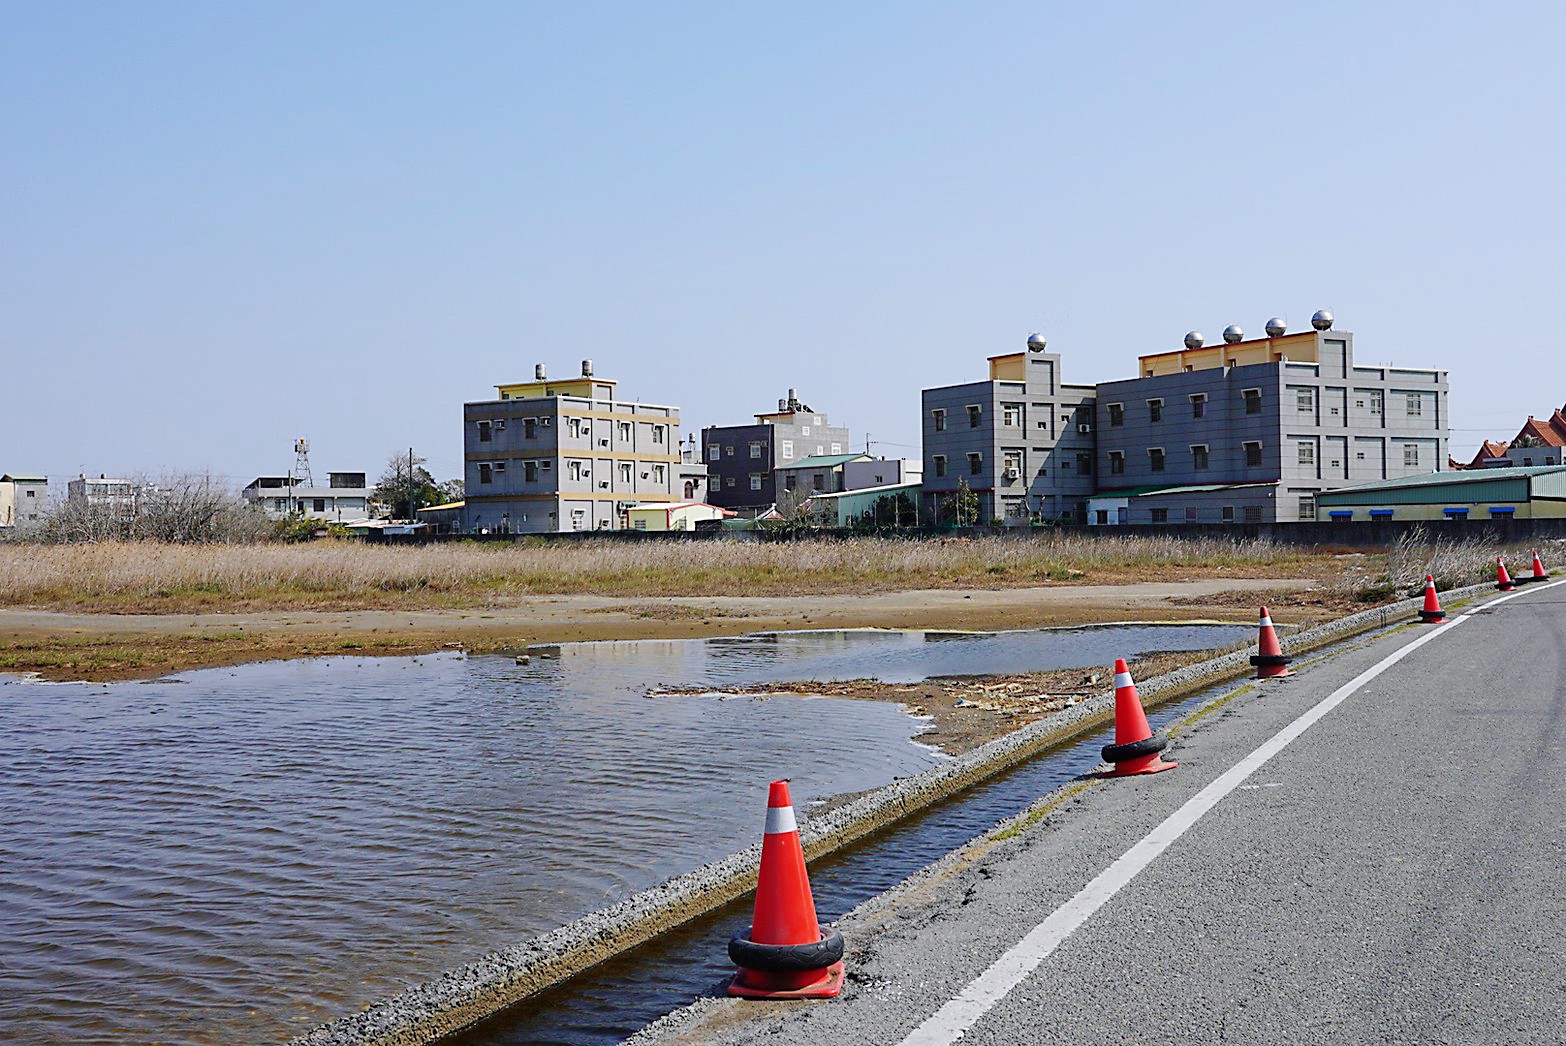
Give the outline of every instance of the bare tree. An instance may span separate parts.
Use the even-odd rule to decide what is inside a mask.
[[[207,474],[186,473],[163,476],[154,481],[141,478],[132,481],[130,494],[107,501],[67,500],[56,505],[42,522],[36,539],[56,544],[114,540],[141,540],[174,543],[250,543],[268,538],[273,526],[260,509],[250,505]]]

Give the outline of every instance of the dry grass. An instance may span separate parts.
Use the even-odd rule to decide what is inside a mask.
[[[912,541],[872,538],[774,543],[731,542],[526,542],[510,545],[468,543],[393,547],[330,541],[301,545],[173,545],[109,542],[68,546],[0,545],[0,605],[27,605],[87,610],[157,612],[212,609],[306,608],[319,609],[491,606],[512,597],[536,594],[594,593],[618,596],[826,594],[913,588],[1001,587],[1050,583],[1172,580],[1234,573],[1255,576],[1322,576],[1332,570],[1331,558],[1313,550],[1259,542],[1191,541],[1159,536],[1096,538],[1062,534],[1018,539],[991,538]]]

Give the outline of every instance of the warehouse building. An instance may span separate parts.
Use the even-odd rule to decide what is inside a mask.
[[[1399,478],[1322,493],[1318,499],[1318,520],[1341,523],[1413,520],[1448,521],[1566,518],[1566,465],[1483,469]]]

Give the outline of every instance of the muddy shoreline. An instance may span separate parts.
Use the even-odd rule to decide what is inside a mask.
[[[1345,611],[1343,602],[1324,593],[1309,579],[1225,578],[1193,581],[970,590],[942,589],[843,595],[670,597],[618,599],[600,596],[548,596],[473,610],[262,611],[226,614],[84,614],[25,608],[0,608],[0,672],[37,672],[45,679],[103,681],[149,678],[190,669],[295,657],[412,655],[452,648],[483,654],[541,644],[596,640],[709,638],[775,630],[877,628],[991,631],[1132,621],[1182,622],[1195,620],[1250,621],[1257,603],[1268,602],[1280,623],[1310,625]]]

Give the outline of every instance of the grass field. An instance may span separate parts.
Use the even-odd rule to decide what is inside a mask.
[[[771,543],[729,542],[523,542],[513,545],[465,543],[390,547],[331,541],[294,545],[176,545],[114,542],[60,546],[0,544],[0,604],[105,612],[175,612],[220,609],[363,609],[485,606],[523,595],[588,593],[618,596],[835,594],[896,589],[1023,586],[1056,583],[1111,583],[1221,576],[1330,577],[1342,568],[1329,554],[1284,545],[1139,536],[1106,539],[1064,534],[1020,540],[992,538],[910,541],[869,538]]]

